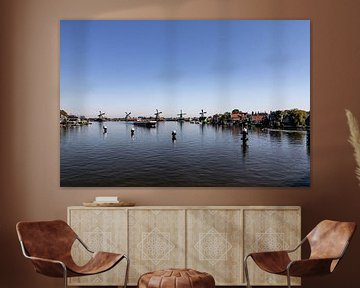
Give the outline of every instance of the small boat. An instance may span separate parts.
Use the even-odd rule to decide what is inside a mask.
[[[133,122],[134,125],[139,126],[150,128],[155,128],[156,126],[156,121],[152,120],[138,120]]]

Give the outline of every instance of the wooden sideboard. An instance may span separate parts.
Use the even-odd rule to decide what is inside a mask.
[[[129,285],[136,285],[140,275],[146,272],[167,268],[182,268],[186,267],[210,273],[214,276],[217,285],[228,285],[232,286],[245,285],[245,280],[243,270],[243,257],[251,252],[294,248],[301,241],[301,207],[295,206],[155,206],[90,208],[82,207],[68,207],[68,223],[92,250],[98,250],[125,253],[129,255],[130,259]],[[126,263],[121,263],[117,267],[105,273],[92,276],[70,278],[69,285],[122,285]],[[255,266],[253,262],[249,261],[250,280],[253,285],[286,285],[286,277],[265,273]],[[79,264],[87,261],[89,256],[77,241],[73,246],[72,253],[74,258]],[[300,285],[300,280],[296,277],[292,281],[294,285]],[[301,253],[298,249],[293,258],[300,258]]]

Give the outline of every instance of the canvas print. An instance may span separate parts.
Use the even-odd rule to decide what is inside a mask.
[[[60,25],[60,186],[65,187],[195,187],[310,187],[310,20],[126,20],[61,20]]]

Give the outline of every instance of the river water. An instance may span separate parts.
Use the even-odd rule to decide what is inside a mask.
[[[91,125],[64,129],[60,127],[60,135],[61,187],[109,187],[116,186],[139,187],[144,186],[151,187],[190,186],[249,187],[259,186],[266,187],[305,187],[310,186],[310,149],[308,136],[305,131],[283,131],[263,130],[255,128],[249,130],[248,139],[248,147],[244,150],[242,146],[241,131],[240,127],[226,127],[166,121],[158,123],[156,128],[135,127],[129,122],[108,122],[102,123],[96,122]],[[171,131],[176,130],[176,140],[172,142]],[[103,133],[103,125],[107,126],[109,132]],[[135,135],[131,138],[131,128],[135,128]]]

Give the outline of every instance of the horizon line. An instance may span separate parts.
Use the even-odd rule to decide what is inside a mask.
[[[229,111],[221,112],[207,115],[207,117],[227,113],[232,113],[233,110],[239,110],[239,113],[256,114],[265,113],[270,114],[271,112],[280,111],[300,110],[305,112],[310,113],[311,109],[306,109],[294,108],[284,109],[262,110],[243,111],[239,109],[235,108]],[[93,118],[93,116],[89,116],[85,114],[81,113],[70,113],[65,109],[61,109],[58,111],[64,111],[69,115],[80,116],[84,116],[88,118]],[[154,109],[151,113],[150,111],[150,116],[144,114],[136,116],[132,116],[128,115],[132,118],[139,117],[151,117],[155,116],[156,109]],[[180,113],[176,113],[175,116],[165,116],[161,115],[162,118],[176,118],[180,116]],[[187,116],[182,118],[196,117],[200,117],[199,116],[187,115],[186,111],[181,113]],[[105,117],[118,118],[123,118],[124,116],[123,117],[119,116],[108,116],[104,115]],[[98,110],[99,112],[107,114],[107,113],[102,110]],[[99,113],[94,113],[95,117],[97,117]],[[207,114],[207,112],[204,108],[204,113]],[[128,114],[125,112],[121,114],[123,115]],[[201,109],[198,113],[200,115],[201,113]],[[158,111],[162,114],[163,114],[163,111]],[[132,113],[131,110],[129,113],[133,114]]]

